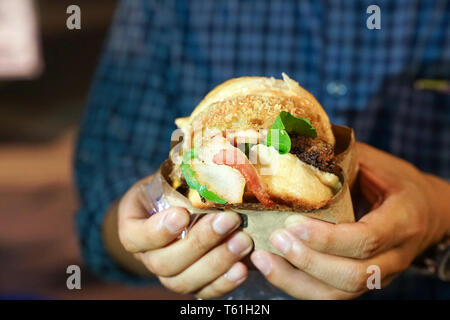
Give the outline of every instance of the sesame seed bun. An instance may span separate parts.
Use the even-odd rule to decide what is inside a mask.
[[[175,119],[175,123],[186,133],[191,131],[193,127],[198,125],[202,128],[216,128],[221,130],[232,129],[269,129],[281,111],[287,111],[297,117],[306,117],[316,129],[318,138],[334,146],[335,140],[329,119],[326,113],[314,96],[304,89],[296,82],[283,73],[283,80],[264,77],[243,77],[231,79],[219,85],[206,95],[189,117]]]

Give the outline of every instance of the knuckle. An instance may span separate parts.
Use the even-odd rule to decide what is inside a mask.
[[[165,277],[173,275],[173,270],[171,270],[170,265],[166,263],[163,259],[158,259],[149,254],[144,254],[142,259],[145,266],[153,273],[158,276],[163,276]]]
[[[197,235],[192,237],[191,240],[190,247],[191,245],[195,252],[203,252],[208,250],[210,245],[203,235],[203,233],[197,233]]]
[[[311,270],[313,266],[313,256],[311,250],[306,249],[305,247],[300,248],[297,245],[294,251],[295,251],[296,259],[295,257],[297,267],[303,270]]]
[[[208,250],[211,246],[212,242],[215,239],[212,230],[212,228],[205,230],[200,230],[193,232],[191,232],[189,240],[189,246],[191,246],[195,251],[200,252],[204,252]]]
[[[164,234],[161,232],[157,222],[156,219],[151,219],[157,217],[155,216],[148,218],[144,223],[143,233],[142,236],[144,239],[145,243],[149,244],[153,244],[163,241]]]
[[[322,249],[327,252],[328,251],[333,248],[334,242],[334,241],[330,232],[326,231],[325,232],[321,232],[321,234],[320,236],[322,240]]]
[[[365,269],[361,266],[356,266],[348,269],[348,274],[347,281],[345,281],[343,288],[346,292],[356,293],[364,291],[367,287],[367,276],[366,269]]]
[[[141,256],[141,260],[145,267],[154,274],[157,275],[159,275],[159,266],[154,262],[154,258],[153,260],[152,257],[147,254],[142,254]]]
[[[133,241],[127,233],[119,230],[119,238],[120,242],[124,248],[127,252],[135,253],[139,251],[139,249],[135,242]]]
[[[147,250],[150,249],[156,249],[160,247],[161,247],[161,243],[163,240],[162,236],[158,236],[158,235],[154,233],[154,231],[150,228],[146,226],[146,230],[145,234],[142,235],[143,241],[144,244]]]
[[[232,267],[231,266],[230,264],[235,260],[230,260],[230,257],[228,253],[228,250],[219,250],[223,248],[219,248],[216,255],[210,257],[209,262],[208,260],[208,265],[211,270],[216,270],[217,272],[220,270],[225,271],[226,266]]]
[[[359,248],[357,251],[357,258],[364,259],[366,259],[375,255],[377,251],[381,248],[382,243],[382,239],[372,231],[368,231],[371,229],[368,229],[367,234],[364,238],[360,241]]]
[[[428,230],[429,222],[423,214],[416,214],[415,217],[409,219],[409,221],[408,228],[404,228],[403,233],[405,238],[408,239],[422,237],[424,233],[424,230]]]

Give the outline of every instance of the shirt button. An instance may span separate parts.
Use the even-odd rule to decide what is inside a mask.
[[[338,81],[332,81],[327,84],[326,89],[329,94],[333,96],[342,96],[346,94],[347,92],[347,87],[342,83]]]

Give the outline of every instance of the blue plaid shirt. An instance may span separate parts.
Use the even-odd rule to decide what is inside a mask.
[[[354,128],[358,139],[410,161],[421,169],[450,179],[450,94],[444,92],[417,89],[415,85],[418,79],[450,79],[450,2],[445,0],[427,1],[409,0],[387,1],[365,0],[360,1],[346,0],[335,1],[197,0],[188,1],[124,0],[119,5],[106,47],[95,77],[76,152],[76,178],[83,206],[76,218],[85,260],[96,273],[104,278],[136,282],[138,279],[122,271],[107,254],[102,243],[101,228],[105,213],[112,202],[120,198],[133,183],[155,171],[168,154],[174,118],[188,115],[206,93],[221,82],[233,77],[252,75],[280,77],[285,72],[313,94],[321,102],[333,123],[345,124]],[[366,28],[367,7],[374,4],[381,8],[381,30]]]

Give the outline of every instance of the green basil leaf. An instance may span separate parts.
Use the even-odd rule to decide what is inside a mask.
[[[266,145],[268,146],[272,146],[281,154],[285,154],[289,152],[291,148],[291,140],[289,136],[286,131],[287,130],[281,129],[270,129],[267,136],[266,141]]]
[[[280,111],[279,117],[284,125],[285,129],[288,133],[295,133],[304,136],[312,138],[316,138],[317,134],[316,129],[313,127],[308,119],[303,117],[294,117],[291,113],[284,111]]]
[[[271,129],[275,129],[284,130],[286,129],[284,125],[281,116],[280,118],[281,112],[275,120],[271,127]]]
[[[196,174],[192,167],[188,162],[192,159],[197,157],[198,153],[196,149],[193,148],[187,152],[183,156],[183,160],[180,166],[181,171],[189,187],[197,191],[204,199],[217,203],[221,204],[225,204],[227,201],[220,197],[212,191],[209,191],[206,185],[201,185],[196,176]]]
[[[281,111],[277,118],[276,118],[269,131],[265,143],[268,146],[272,146],[277,149],[280,154],[285,154],[290,152],[291,146],[291,140],[288,133],[294,133],[313,138],[318,137],[315,128],[313,127],[308,119],[301,117],[296,117],[289,113],[285,111]]]

